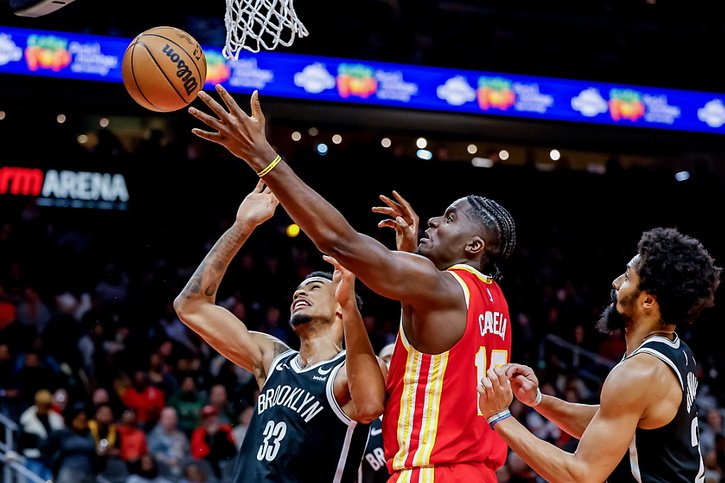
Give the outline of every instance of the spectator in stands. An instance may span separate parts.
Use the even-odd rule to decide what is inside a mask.
[[[220,422],[216,408],[210,405],[205,405],[201,412],[201,425],[194,430],[191,439],[191,448],[193,457],[198,460],[205,460],[211,465],[214,475],[218,479],[222,479],[222,467],[232,458],[236,455],[237,449],[232,433],[232,427],[228,424]]]
[[[51,409],[52,403],[52,395],[47,389],[41,389],[35,393],[34,404],[25,410],[20,417],[20,433],[18,443],[18,449],[26,459],[27,467],[42,478],[48,480],[52,479],[52,472],[48,461],[41,452],[41,448],[45,445],[49,435],[64,428],[65,426],[63,417]]]
[[[221,384],[214,384],[210,390],[208,404],[216,408],[220,421],[224,423],[232,425],[236,421],[238,413],[231,401],[229,401],[226,387]]]
[[[25,340],[29,341],[42,332],[51,317],[51,313],[49,308],[43,301],[34,287],[28,286],[24,289],[22,298],[17,308],[16,320],[24,330],[28,332]]]
[[[254,410],[254,405],[252,404],[244,407],[240,412],[238,418],[238,423],[233,427],[232,434],[236,445],[238,449],[240,448],[248,430]]]
[[[86,410],[81,403],[70,405],[64,416],[67,423],[67,428],[52,432],[41,449],[50,459],[55,483],[94,483],[96,474],[98,470],[98,460],[96,452],[96,444],[89,430]]]
[[[112,408],[109,404],[103,403],[96,406],[94,419],[89,421],[88,425],[96,445],[96,449],[99,459],[99,468],[101,472],[106,468],[108,458],[120,458],[120,436]]]
[[[146,430],[152,428],[157,421],[161,411],[166,405],[164,393],[159,389],[149,384],[148,375],[146,371],[137,369],[134,373],[132,385],[124,390],[120,395],[121,399],[126,406],[134,411],[138,424]]]
[[[171,480],[159,475],[159,470],[155,459],[152,454],[144,454],[138,461],[131,465],[130,471],[131,475],[127,478],[125,483],[171,483]]]
[[[17,374],[14,367],[13,355],[9,344],[5,343],[0,343],[0,413],[10,416],[14,409],[19,398],[19,394]]]
[[[20,400],[27,406],[34,403],[33,398],[39,389],[55,389],[58,385],[61,378],[60,374],[44,361],[40,354],[34,350],[30,350],[22,355],[22,364],[18,371],[17,376],[20,392]]]
[[[184,464],[188,458],[190,445],[188,437],[178,427],[178,421],[176,409],[170,406],[168,406],[162,410],[160,418],[157,424],[147,436],[149,451],[153,454],[162,470],[162,474],[168,473],[175,477],[180,477]]]
[[[190,463],[184,467],[183,476],[179,483],[207,483],[209,480],[209,475],[205,468],[201,465],[197,463]]]
[[[189,438],[195,428],[199,425],[201,410],[205,403],[206,397],[202,392],[198,390],[196,379],[190,375],[185,375],[182,380],[179,390],[169,398],[168,405],[176,409],[178,417],[178,426]]]
[[[147,439],[146,433],[139,426],[135,412],[131,409],[128,409],[123,412],[118,429],[120,437],[120,456],[122,460],[126,462],[129,467],[148,452]]]

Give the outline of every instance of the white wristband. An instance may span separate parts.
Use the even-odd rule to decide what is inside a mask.
[[[531,405],[529,406],[531,407],[535,407],[539,405],[541,403],[543,396],[539,388],[540,387],[537,387],[537,391],[535,399]]]

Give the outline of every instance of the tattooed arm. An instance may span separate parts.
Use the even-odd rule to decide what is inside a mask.
[[[260,388],[264,383],[272,360],[279,354],[288,350],[288,346],[279,340],[269,335],[248,330],[244,323],[228,310],[216,304],[217,289],[231,261],[256,227],[273,216],[278,200],[264,184],[261,179],[254,190],[246,196],[238,210],[234,224],[221,236],[196,270],[182,291],[174,300],[174,307],[181,321],[201,337],[211,346],[230,361],[250,371],[255,377]]]

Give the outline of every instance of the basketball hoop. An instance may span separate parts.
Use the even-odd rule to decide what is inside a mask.
[[[245,49],[255,53],[261,50],[273,50],[279,45],[290,46],[297,37],[304,37],[308,35],[307,30],[297,17],[293,4],[293,0],[226,0],[225,26],[227,31],[226,42],[222,54],[227,59],[237,59],[241,50]]]

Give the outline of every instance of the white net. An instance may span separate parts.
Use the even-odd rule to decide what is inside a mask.
[[[225,46],[222,53],[226,59],[237,59],[241,50],[245,49],[255,53],[261,50],[273,50],[279,45],[290,46],[297,37],[304,37],[308,35],[307,30],[297,17],[293,4],[293,0],[226,0],[225,24],[227,33]]]

